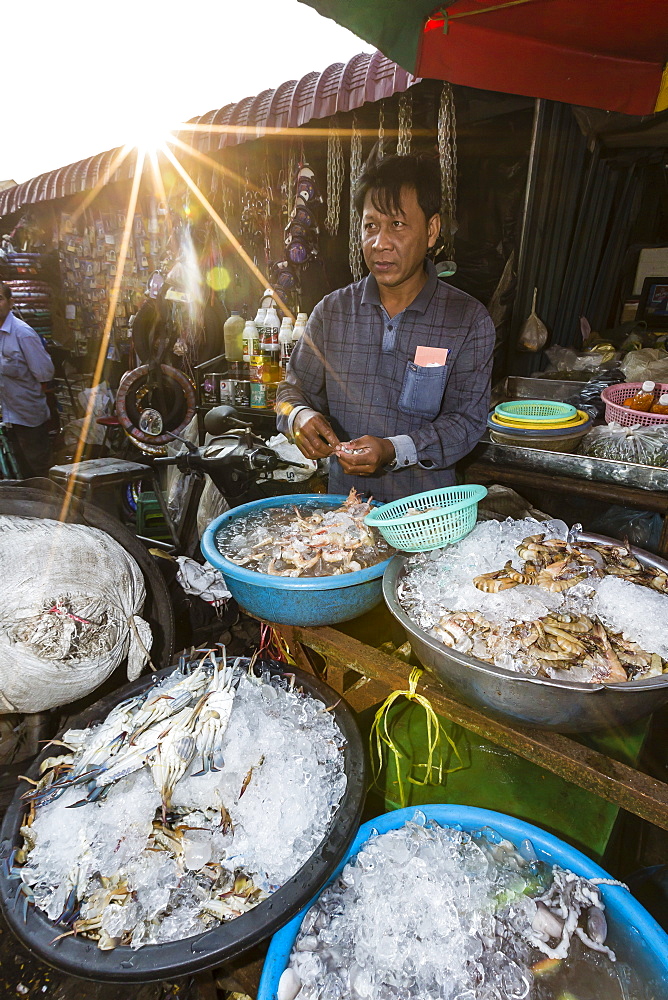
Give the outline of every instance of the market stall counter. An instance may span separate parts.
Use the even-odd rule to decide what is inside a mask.
[[[525,489],[541,490],[566,496],[597,500],[655,512],[663,517],[663,525],[658,550],[659,555],[668,556],[668,469],[619,461],[579,454],[574,451],[561,452],[494,441],[487,430],[477,446],[461,465],[464,481],[471,483],[499,483],[521,491]],[[536,398],[566,400],[584,386],[585,382],[516,377],[505,378],[495,389],[492,398],[492,404],[505,400]]]

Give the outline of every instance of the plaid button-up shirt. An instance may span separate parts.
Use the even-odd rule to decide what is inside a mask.
[[[495,333],[493,323],[485,308],[471,296],[439,280],[433,264],[426,262],[427,282],[413,302],[391,320],[381,304],[377,283],[372,275],[326,296],[313,310],[305,332],[292,353],[286,375],[277,392],[278,430],[288,433],[291,428],[290,414],[297,407],[307,406],[327,416],[341,442],[367,434],[392,439],[397,457],[397,468],[369,477],[345,475],[335,457],[331,459],[329,487],[331,493],[347,493],[352,486],[385,502],[455,483],[454,464],[471,451],[485,430],[489,405],[491,370]],[[447,370],[417,369],[413,362],[417,346],[448,348]]]

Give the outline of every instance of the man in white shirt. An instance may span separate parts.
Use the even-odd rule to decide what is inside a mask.
[[[37,333],[28,325],[13,314],[11,286],[0,282],[0,400],[3,423],[11,428],[11,436],[17,452],[17,458],[26,477],[48,475],[52,460],[51,443],[47,430],[50,413],[45,394],[46,385],[54,376],[54,365]]]

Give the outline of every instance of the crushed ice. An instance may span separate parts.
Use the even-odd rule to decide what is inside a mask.
[[[522,1000],[530,995],[533,977],[530,966],[538,951],[566,956],[575,937],[614,961],[616,956],[606,948],[602,900],[596,887],[572,873],[538,862],[531,843],[524,840],[519,850],[488,826],[469,834],[456,827],[443,827],[418,812],[411,823],[369,839],[305,915],[277,993],[279,1000],[400,1000],[435,998],[445,1000]],[[597,939],[589,938],[583,928],[591,926],[596,913]]]
[[[509,559],[517,570],[522,564],[515,547],[527,536],[543,532],[548,537],[567,539],[568,526],[561,520],[539,522],[532,518],[508,520],[479,522],[465,539],[448,547],[414,555],[407,560],[404,574],[398,584],[397,595],[402,607],[419,627],[432,634],[434,627],[445,614],[456,611],[480,611],[490,622],[498,624],[502,638],[504,628],[523,622],[529,622],[554,612],[600,617],[604,624],[649,651],[668,659],[668,631],[665,626],[668,615],[668,597],[650,589],[616,577],[590,578],[562,593],[551,593],[541,587],[521,585],[496,593],[486,593],[474,587],[473,577],[500,569]],[[497,666],[513,670],[526,670],[520,648],[501,641],[493,659]],[[567,673],[568,679],[586,681],[594,679],[585,668],[574,666]],[[564,671],[548,667],[545,672],[553,676],[564,676]]]
[[[241,669],[229,724],[220,744],[223,762],[221,770],[195,775],[201,763],[198,756],[174,788],[167,825],[176,831],[173,851],[154,839],[165,832],[161,822],[161,797],[147,765],[110,785],[104,797],[71,809],[86,793],[82,784],[67,787],[58,797],[39,806],[26,838],[27,860],[20,870],[22,881],[33,888],[34,902],[54,921],[62,917],[74,892],[79,903],[78,930],[104,939],[108,948],[121,943],[135,946],[185,938],[235,914],[222,907],[208,909],[211,900],[235,889],[255,903],[294,876],[320,843],[347,787],[343,755],[344,738],[333,716],[318,699],[291,687],[286,679],[263,673],[259,678]],[[118,708],[101,725],[65,734],[71,745],[80,747],[74,762],[98,746],[108,746],[118,727]],[[160,685],[165,692],[185,678],[177,669]]]

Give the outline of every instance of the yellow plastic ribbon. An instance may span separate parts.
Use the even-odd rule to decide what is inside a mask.
[[[272,627],[270,630],[270,638],[267,644],[268,649],[274,648],[275,650],[280,651],[283,655],[285,662],[292,666],[296,666],[296,662],[293,657],[287,642],[283,636],[277,630]]]
[[[409,760],[396,744],[388,727],[388,713],[393,704],[402,697],[417,704],[426,712],[428,755],[426,763],[410,764],[411,768],[425,768],[425,776],[423,780],[406,775],[407,781],[414,785],[425,786],[432,783],[432,774],[437,771],[438,783],[442,783],[442,776],[462,769],[464,765],[455,744],[443,727],[429,700],[426,696],[417,693],[417,686],[423,671],[421,667],[414,667],[409,677],[409,689],[393,691],[376,712],[370,735],[370,747],[374,784],[378,779],[384,762],[385,748],[393,755],[399,788],[401,807],[406,806],[406,796],[400,770],[400,759]],[[444,768],[442,755],[439,755],[438,765],[435,764],[435,755],[441,744],[443,736],[460,763],[454,767]],[[377,762],[374,755],[374,735]]]

